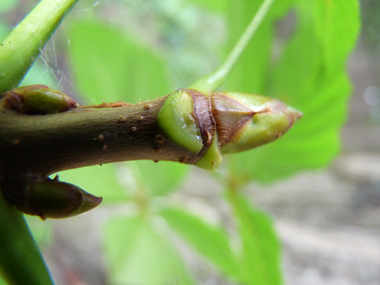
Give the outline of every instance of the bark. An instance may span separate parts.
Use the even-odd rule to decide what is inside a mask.
[[[21,173],[37,176],[43,176],[64,170],[100,164],[132,160],[175,161],[183,163],[193,163],[196,155],[174,142],[158,125],[157,115],[167,96],[135,105],[116,107],[106,105],[102,108],[81,107],[70,111],[46,115],[27,115],[18,113],[11,110],[1,109],[0,114],[0,176],[17,176]]]

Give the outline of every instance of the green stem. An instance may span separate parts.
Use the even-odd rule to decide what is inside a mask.
[[[54,32],[64,17],[75,4],[79,0],[43,0],[1,43],[0,41],[0,94],[6,91],[17,87],[40,53],[43,47],[48,41],[50,37]]]
[[[251,39],[262,22],[274,0],[265,0],[256,14],[233,49],[230,53],[227,58],[221,66],[214,71],[196,81],[187,88],[191,89],[195,89],[205,93],[208,92],[214,91],[223,84],[231,72],[233,68],[242,54]]]
[[[22,214],[14,207],[9,205],[4,199],[0,190],[0,274],[8,284],[35,284],[44,285],[53,284],[48,270],[44,262],[41,254],[31,234]]]

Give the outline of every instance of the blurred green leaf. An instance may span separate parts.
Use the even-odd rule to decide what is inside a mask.
[[[68,29],[68,35],[70,39],[70,60],[75,80],[80,90],[86,95],[88,99],[93,99],[95,103],[107,102],[121,100],[135,103],[142,100],[153,99],[160,96],[165,95],[170,92],[166,68],[163,60],[147,48],[130,39],[123,30],[105,23],[99,22],[92,20],[74,22]]]
[[[105,231],[106,235],[105,244],[105,251],[110,267],[110,284],[142,284],[146,285],[165,284],[195,284],[176,251],[167,239],[167,237],[158,232],[156,227],[148,220],[144,217],[140,216],[136,217],[120,218],[112,220],[107,224]]]
[[[43,221],[42,221],[40,217],[34,216],[24,215],[24,219],[25,219],[33,236],[33,237],[40,248],[45,248],[50,245],[50,243],[52,239],[52,225],[51,220]]]
[[[4,23],[1,19],[0,21],[0,40],[3,40],[10,31],[10,29],[6,23]]]
[[[16,8],[19,3],[19,1],[17,0],[2,0],[0,4],[0,14],[8,12],[13,9]]]
[[[323,45],[323,59],[325,62],[326,67],[330,68],[331,75],[333,76],[335,72],[338,73],[346,66],[347,55],[352,50],[353,46],[356,41],[360,27],[359,14],[359,4],[357,0],[336,0],[334,1],[319,1],[313,4],[312,16],[314,20],[316,33],[318,37]],[[300,2],[300,6],[306,6],[305,3]],[[303,7],[303,9],[310,9],[310,7]]]
[[[241,249],[237,265],[239,269],[240,280],[242,284],[278,285],[282,283],[281,263],[280,256],[281,248],[280,243],[276,235],[271,219],[264,213],[252,207],[247,199],[236,192],[230,193],[231,203],[234,207],[238,230],[241,241]]]
[[[226,12],[226,8],[228,7],[227,3],[229,3],[225,0],[187,0],[187,2],[194,4],[204,9],[215,12]]]
[[[273,25],[279,18],[283,17],[291,5],[296,0],[283,0],[281,1],[274,1],[266,16],[253,37],[228,79],[226,85],[228,90],[253,93],[262,95],[266,94],[266,89],[267,73],[269,68],[271,48],[273,41],[274,34]],[[255,1],[235,0],[229,6],[227,17],[228,36],[227,53],[233,47],[257,11],[264,1],[264,0]]]
[[[111,203],[127,201],[130,199],[127,193],[127,189],[124,189],[121,185],[118,180],[117,173],[118,164],[106,164],[101,166],[94,166],[81,168],[77,169],[69,170],[58,173],[59,179],[65,182],[71,183],[76,185],[86,191],[96,196],[103,196],[103,203]]]
[[[188,173],[189,167],[188,165],[179,164],[174,162],[168,162],[162,161],[157,164],[152,161],[135,161],[133,162],[127,162],[127,166],[133,171],[134,177],[139,188],[144,190],[149,196],[162,196],[166,195],[176,189],[180,182],[184,179],[186,174]]]
[[[345,69],[345,64],[348,55],[355,43],[359,28],[358,2],[353,0],[347,1],[340,0],[336,1],[295,1],[298,26],[295,33],[282,50],[279,58],[269,70],[269,60],[264,64],[257,64],[257,61],[247,59],[238,67],[242,73],[245,65],[249,68],[256,67],[255,74],[248,75],[244,78],[234,78],[230,85],[239,90],[254,92],[262,92],[276,97],[304,112],[304,117],[280,140],[248,153],[238,154],[230,158],[230,169],[234,180],[247,181],[253,178],[257,181],[268,182],[291,174],[302,169],[306,169],[322,167],[329,163],[338,152],[340,147],[339,132],[347,113],[347,103],[351,88]],[[267,58],[269,46],[265,46],[264,50],[252,48],[248,53]],[[268,35],[256,35],[256,41],[267,41]],[[261,74],[259,81],[250,78],[257,74]],[[268,27],[270,34],[273,27]]]
[[[38,84],[43,84],[48,86],[51,88],[57,88],[57,83],[56,79],[48,69],[48,68],[45,63],[41,63],[41,62],[37,60],[33,66],[30,69],[20,84],[20,86],[24,86]]]
[[[200,217],[198,217],[184,210],[177,208],[166,208],[160,212],[160,215],[169,223],[170,227],[199,252],[204,257],[210,261],[220,270],[225,274],[236,279],[238,274],[237,271],[236,261],[233,252],[230,247],[229,240],[226,232],[221,228],[207,223]]]

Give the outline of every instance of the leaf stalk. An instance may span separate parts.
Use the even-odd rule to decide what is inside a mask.
[[[265,0],[236,44],[226,59],[221,66],[214,71],[207,75],[199,79],[189,86],[189,89],[195,89],[206,93],[214,91],[224,83],[241,56],[246,48],[249,42],[257,30],[261,23],[262,23],[274,0]]]

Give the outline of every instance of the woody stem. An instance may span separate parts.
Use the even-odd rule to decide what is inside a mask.
[[[167,97],[165,96],[154,100],[134,105],[119,107],[108,107],[96,109],[92,108],[79,108],[73,111],[64,112],[50,115],[25,115],[6,110],[0,110],[0,173],[3,177],[26,173],[34,175],[48,175],[58,171],[100,164],[131,160],[151,160],[158,161],[162,160],[182,162],[183,163],[193,159],[196,155],[173,141],[159,126],[157,118],[158,113]]]

